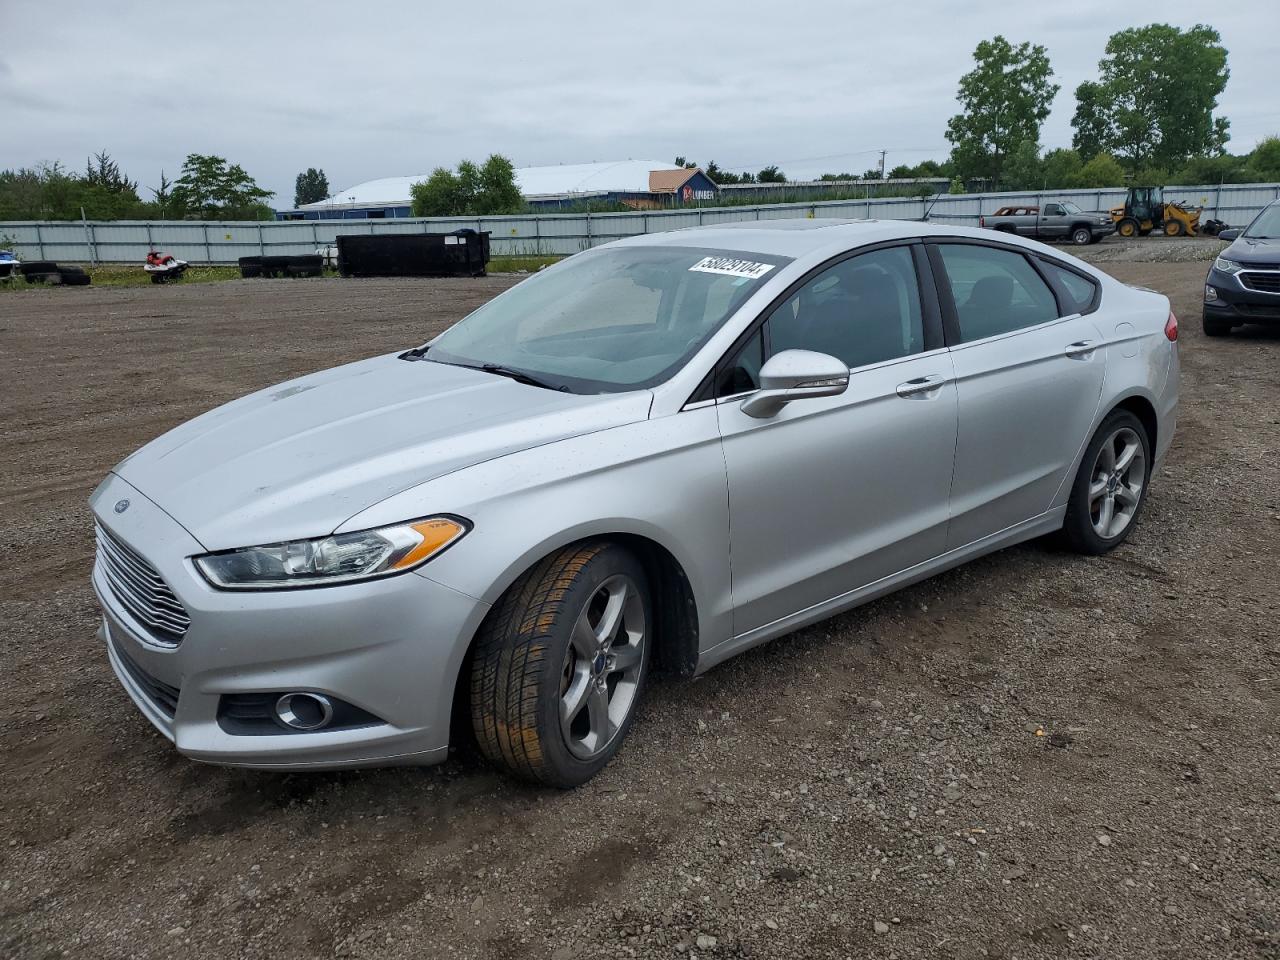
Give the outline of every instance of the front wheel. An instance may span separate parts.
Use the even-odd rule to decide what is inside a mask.
[[[1073,244],[1082,246],[1090,244],[1093,238],[1092,231],[1084,227],[1078,227],[1072,231],[1071,238]]]
[[[473,655],[470,691],[472,726],[481,750],[490,761],[521,778],[562,788],[576,787],[594,776],[616,754],[633,721],[650,662],[652,616],[648,584],[643,566],[629,551],[611,542],[595,541],[569,547],[541,561],[506,592],[482,625]]]
[[[1136,219],[1130,217],[1120,220],[1117,226],[1117,233],[1123,237],[1130,238],[1138,235],[1140,230],[1140,225]]]
[[[1184,235],[1186,231],[1183,224],[1179,221],[1173,220],[1167,222],[1164,226],[1164,232],[1167,237],[1176,237]]]
[[[1134,414],[1126,410],[1115,410],[1102,422],[1086,450],[1069,496],[1063,531],[1067,544],[1077,552],[1093,555],[1103,554],[1123,543],[1136,523],[1145,502],[1151,462],[1150,442],[1145,428]]]

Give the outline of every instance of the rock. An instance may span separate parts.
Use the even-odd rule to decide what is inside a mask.
[[[1109,847],[1112,842],[1112,838],[1107,834],[1104,833],[1097,836],[1097,842],[1100,846]]]
[[[171,929],[166,932],[170,936],[176,936],[180,935],[185,932],[183,927],[179,926]]]
[[[705,934],[698,934],[696,938],[696,946],[702,950],[713,950],[717,945],[718,941],[716,937]]]
[[[764,923],[767,928],[771,930],[778,930],[778,925],[775,920],[770,919],[766,919]]]
[[[878,920],[873,923],[873,929],[876,934],[887,934],[891,929],[889,924]]]

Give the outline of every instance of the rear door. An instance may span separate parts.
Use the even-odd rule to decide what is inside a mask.
[[[1015,248],[985,242],[950,241],[929,243],[956,379],[959,418],[948,549],[962,546],[1046,513],[1087,437],[1100,401],[1106,361],[1101,332],[1040,261]]]
[[[956,398],[950,357],[943,342],[940,317],[922,244],[909,242],[858,253],[817,271],[796,286],[748,332],[717,370],[716,404],[728,479],[735,634],[742,635],[938,555],[945,548],[952,466],[956,436]],[[743,398],[757,388],[759,368],[769,356],[787,349],[813,350],[839,358],[851,368],[848,389],[840,396],[792,401],[771,418],[750,417],[741,410]]]

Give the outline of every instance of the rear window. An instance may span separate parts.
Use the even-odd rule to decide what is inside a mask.
[[[1046,260],[1042,260],[1043,265],[1066,295],[1066,306],[1070,312],[1087,313],[1094,309],[1099,288],[1096,282],[1091,279]]]

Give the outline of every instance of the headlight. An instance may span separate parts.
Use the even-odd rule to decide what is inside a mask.
[[[1226,274],[1233,275],[1243,269],[1242,264],[1223,257],[1218,257],[1214,262],[1214,269]]]
[[[413,569],[437,554],[465,534],[469,528],[461,520],[445,517],[435,517],[404,524],[363,531],[328,535],[321,538],[250,547],[195,557],[195,564],[212,584],[225,589],[277,589],[336,584],[391,575]]]

